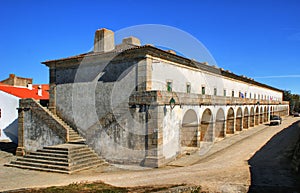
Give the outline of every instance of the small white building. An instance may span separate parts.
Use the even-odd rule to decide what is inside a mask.
[[[17,144],[18,140],[18,112],[17,110],[19,106],[19,99],[29,98],[33,98],[37,100],[49,100],[49,95],[48,91],[49,85],[32,85],[32,79],[28,79],[14,76],[16,75],[11,74],[9,78],[0,82],[0,141],[11,141]],[[24,87],[25,82],[28,84]],[[12,81],[16,79],[18,81]],[[7,84],[3,84],[4,81]]]

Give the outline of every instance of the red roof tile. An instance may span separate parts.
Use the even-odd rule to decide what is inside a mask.
[[[49,99],[49,94],[48,89],[49,91],[49,86],[50,85],[46,84],[41,85],[42,89],[42,96],[39,96],[38,93],[38,86],[40,85],[33,85],[31,90],[25,87],[16,87],[0,83],[0,91],[2,91],[20,98],[31,98],[39,100],[42,99]]]

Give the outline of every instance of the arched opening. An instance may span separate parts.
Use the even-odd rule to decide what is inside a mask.
[[[197,115],[195,111],[190,109],[191,110],[186,111],[183,118],[181,132],[180,131],[181,146],[186,147],[197,147],[197,140],[198,126],[198,122]]]
[[[201,122],[201,126],[200,141],[204,141],[208,142],[209,141],[213,141],[213,118],[212,113],[210,109],[206,109],[203,113],[202,115]]]
[[[259,123],[262,124],[263,122],[263,114],[264,116],[263,111],[263,107],[261,107],[260,110],[260,119]]]
[[[259,109],[260,108],[256,107],[255,116],[255,125],[258,125],[259,123]]]
[[[233,108],[231,108],[228,110],[227,117],[226,132],[226,134],[233,134],[234,132],[234,112]]]
[[[267,122],[268,120],[268,114],[267,107],[265,105],[264,112],[264,122]]]
[[[255,123],[255,118],[254,109],[255,108],[251,107],[250,112],[250,127],[254,127]]]
[[[270,116],[273,115],[273,107],[271,105],[270,110]],[[270,118],[269,117],[269,119],[270,119]]]
[[[248,129],[249,127],[249,112],[247,107],[245,107],[244,112],[243,123],[243,127],[244,129]]]
[[[217,112],[216,118],[215,131],[215,137],[220,138],[226,137],[225,136],[225,117],[224,110],[220,108]]]
[[[242,109],[240,108],[238,108],[236,115],[236,131],[242,131]]]

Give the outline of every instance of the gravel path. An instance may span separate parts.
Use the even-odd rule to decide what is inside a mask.
[[[248,192],[250,186],[250,191],[254,192],[261,189],[276,187],[291,188],[291,190],[297,190],[297,176],[290,174],[288,161],[292,146],[290,145],[297,140],[300,133],[300,123],[294,123],[300,119],[289,117],[284,120],[282,125],[269,127],[270,126],[262,125],[243,131],[239,134],[215,143],[208,154],[201,156],[197,153],[189,156],[185,156],[163,168],[155,169],[151,169],[136,167],[126,167],[120,168],[115,166],[95,168],[91,170],[69,175],[31,171],[14,168],[3,167],[4,159],[0,157],[0,191],[23,188],[65,185],[76,182],[91,181],[102,181],[111,185],[127,187],[151,185],[180,184],[184,183],[186,184],[201,185],[203,188],[212,192]],[[282,174],[285,176],[284,181],[280,182],[282,179],[276,178]],[[288,187],[282,184],[288,184]]]

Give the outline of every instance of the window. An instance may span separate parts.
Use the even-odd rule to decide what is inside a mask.
[[[1,113],[2,113],[0,108],[0,118],[1,120],[2,114]]]
[[[188,83],[186,85],[186,91],[187,93],[191,93],[191,85],[192,84]]]
[[[226,93],[226,89],[224,89],[223,92],[223,96],[224,96],[228,95]]]
[[[247,98],[247,92],[244,93],[244,98]]]
[[[240,90],[239,92],[239,97],[241,98],[245,98],[244,92],[243,94]]]
[[[214,88],[214,96],[217,96],[217,88]]]
[[[234,91],[233,89],[232,94],[231,96],[234,97]]]
[[[167,81],[167,90],[168,92],[172,92],[172,81]]]
[[[249,98],[251,99],[252,98],[252,94],[251,92]]]
[[[202,86],[202,90],[201,88],[202,91],[202,95],[205,95],[205,86]]]
[[[260,95],[258,93],[258,100],[260,100]]]
[[[256,99],[256,94],[254,94],[254,99]]]

